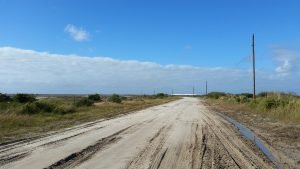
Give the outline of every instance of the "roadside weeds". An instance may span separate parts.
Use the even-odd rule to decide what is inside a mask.
[[[265,117],[258,113],[252,110],[249,111],[247,107],[239,104],[236,104],[221,100],[205,99],[205,104],[211,109],[220,113],[222,113],[231,118],[241,123],[250,129],[266,142],[271,149],[276,150],[273,152],[281,164],[283,164],[284,168],[300,168],[300,125],[285,122],[272,119]]]

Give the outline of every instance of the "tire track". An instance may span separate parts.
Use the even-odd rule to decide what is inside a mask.
[[[40,147],[49,146],[55,144],[61,143],[70,139],[92,131],[100,129],[105,127],[98,127],[91,130],[85,131],[74,135],[68,136],[70,137],[65,137],[61,139],[53,141],[43,144],[40,145],[31,149],[26,150],[22,152],[14,153],[9,155],[1,156],[0,159],[0,166],[9,163],[19,160],[20,160],[25,157],[29,155],[30,155],[31,152]],[[16,147],[12,147],[9,149],[3,150],[3,152],[8,151],[15,148]],[[41,140],[36,140],[33,142],[31,142],[31,144],[36,142],[43,141]],[[29,139],[32,140],[34,140],[34,138]],[[23,143],[26,143],[26,140],[24,140],[25,142]],[[87,125],[90,126],[91,126],[91,124]],[[82,127],[85,128],[87,127]],[[86,124],[85,126],[87,126]],[[28,144],[30,144],[29,142]]]
[[[205,161],[204,160],[205,155],[207,150],[207,140],[206,136],[207,137],[204,131],[204,127],[202,127],[202,136],[201,149],[200,154],[201,158],[200,165],[200,169],[202,169]]]
[[[68,137],[67,137],[57,140],[46,143],[39,146],[37,147],[49,146],[55,144],[61,143],[75,137],[80,136],[87,133],[91,132],[95,130],[98,130],[103,128],[105,127],[99,127],[95,128],[91,130],[86,131],[78,133],[79,134],[72,135]]]
[[[136,156],[138,157],[131,161],[130,161],[126,168],[127,169],[137,169],[145,163],[145,159],[149,159],[150,157],[150,164],[154,162],[156,157],[158,156],[159,152],[161,152],[163,146],[166,140],[168,131],[172,128],[172,125],[164,125],[166,126],[162,126],[154,135],[154,136],[149,139],[149,144]],[[150,165],[146,168],[150,168],[152,166]]]
[[[93,145],[91,145],[79,152],[74,153],[65,158],[60,160],[57,162],[46,168],[44,169],[57,169],[68,168],[72,168],[81,163],[87,160],[97,152],[104,148],[104,147],[114,143],[121,139],[121,138],[122,137],[118,136],[133,126],[130,126],[117,132],[107,137],[103,138],[98,141]]]
[[[10,163],[14,161],[19,160],[25,157],[31,153],[29,152],[25,152],[23,153],[19,153],[12,155],[4,157],[1,157],[0,160],[0,166]]]

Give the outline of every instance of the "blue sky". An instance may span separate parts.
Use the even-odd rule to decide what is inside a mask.
[[[128,93],[152,92],[156,88],[160,91],[170,92],[170,88],[176,88],[180,92],[188,92],[191,87],[202,83],[203,79],[211,79],[204,74],[197,72],[200,68],[208,71],[219,68],[224,72],[229,71],[229,75],[219,76],[224,78],[210,80],[216,85],[210,90],[223,90],[227,92],[244,92],[251,91],[251,87],[246,87],[239,85],[232,81],[220,86],[225,77],[239,80],[238,76],[232,72],[237,71],[246,72],[241,80],[245,85],[251,84],[251,80],[247,80],[251,66],[251,34],[255,32],[256,42],[257,68],[261,75],[258,86],[258,90],[275,90],[300,92],[299,84],[300,46],[300,22],[299,1],[266,0],[262,1],[220,0],[201,1],[157,0],[118,0],[84,1],[50,0],[46,1],[34,0],[23,1],[17,0],[0,0],[0,49],[2,66],[14,65],[18,60],[12,61],[13,53],[18,53],[18,59],[25,57],[24,50],[31,50],[32,54],[39,55],[46,52],[49,56],[57,53],[66,62],[74,62],[72,55],[91,58],[108,57],[121,62],[125,61],[150,62],[170,71],[168,65],[178,66],[187,65],[198,70],[193,74],[184,69],[185,74],[169,80],[157,75],[158,84],[148,85],[152,78],[142,80],[138,76],[130,77],[132,81],[142,81],[139,88],[135,87],[123,87],[114,80],[107,78],[101,79],[102,87],[92,87],[82,90],[80,82],[68,84],[61,81],[50,88],[45,89],[38,86],[45,80],[43,75],[34,78],[19,79],[10,72],[9,68],[1,70],[11,81],[2,87],[3,92],[31,92],[56,93],[60,92],[77,93],[100,91],[107,93],[115,92]],[[44,68],[35,65],[33,71],[39,71],[53,63],[46,58]],[[38,59],[30,55],[32,59],[22,64],[31,64]],[[19,65],[15,69],[33,73]],[[175,85],[179,80],[186,83],[179,85]],[[191,76],[191,80],[183,80],[186,76]],[[24,81],[28,81],[28,87],[19,87],[26,86]],[[66,76],[71,82],[76,80]],[[67,91],[63,90],[63,86],[67,86]],[[86,68],[80,72],[87,72]],[[198,89],[199,94],[204,91]],[[108,64],[109,68],[114,67]],[[115,67],[116,71],[120,67]],[[197,77],[192,78],[192,74]],[[66,73],[62,70],[62,74]]]

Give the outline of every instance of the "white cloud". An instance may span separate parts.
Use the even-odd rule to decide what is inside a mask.
[[[68,33],[69,33],[70,37],[74,40],[80,42],[89,40],[89,33],[82,28],[78,28],[75,26],[71,24],[69,24],[65,27],[64,31]]]
[[[274,58],[275,61],[277,66],[275,70],[278,74],[285,76],[290,74],[294,74],[298,72],[300,68],[300,52],[293,50],[282,48],[273,48]]]
[[[88,57],[73,55],[63,55],[40,52],[9,47],[1,47],[0,50],[0,92],[16,93],[17,92],[42,93],[92,93],[96,92],[105,93],[132,93],[139,94],[144,93],[163,92],[170,92],[173,88],[175,92],[182,93],[191,93],[194,85],[197,93],[204,93],[205,89],[205,80],[208,80],[208,85],[209,91],[242,92],[251,92],[251,71],[238,69],[224,68],[220,67],[208,68],[185,65],[163,65],[151,62],[143,62],[132,60],[118,60],[106,57]],[[300,77],[285,77],[284,79],[275,77],[269,78],[270,73],[266,72],[257,71],[257,86],[259,91],[270,90],[292,91],[299,92],[300,88],[298,84],[300,84]]]

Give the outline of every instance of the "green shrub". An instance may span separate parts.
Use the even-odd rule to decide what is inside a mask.
[[[262,92],[257,95],[259,97],[266,97],[267,96],[269,92]]]
[[[36,101],[36,100],[35,96],[28,94],[17,94],[13,97],[13,101],[14,100],[21,103],[25,103],[32,102]]]
[[[95,101],[101,101],[101,98],[99,94],[91,94],[93,95],[89,95],[88,98],[89,99]]]
[[[261,102],[261,106],[262,105],[264,109],[271,110],[269,109],[277,108],[279,105],[278,101],[273,98],[265,98],[267,99],[263,99]]]
[[[248,98],[252,98],[253,96],[253,94],[249,93],[242,93],[239,95],[244,96]]]
[[[157,93],[159,94],[156,94],[156,98],[163,98],[168,96],[168,94],[161,93]]]
[[[6,102],[11,101],[11,100],[10,96],[9,96],[5,94],[0,93],[0,102]]]
[[[73,106],[58,106],[60,107],[56,107],[54,110],[54,113],[59,114],[65,114],[74,113],[76,110],[77,109]]]
[[[44,112],[48,113],[53,112],[53,110],[57,107],[54,105],[49,103],[43,102],[36,102],[32,103],[35,104],[38,109],[42,112]]]
[[[210,98],[214,99],[218,99],[222,96],[226,96],[226,93],[222,92],[212,92],[208,93],[207,97]]]
[[[88,106],[92,106],[94,103],[94,101],[87,98],[83,98],[77,102],[76,105],[77,107]]]
[[[240,103],[239,102],[241,101],[240,97],[234,97],[236,102]]]
[[[37,107],[35,103],[28,103],[24,105],[21,111],[22,114],[36,114],[40,112],[39,108]]]
[[[72,106],[57,106],[53,104],[45,102],[33,102],[31,103],[26,103],[23,107],[21,111],[22,114],[30,114],[47,113],[64,114],[71,113],[75,112],[75,108]]]
[[[108,101],[116,103],[121,103],[122,102],[122,98],[118,95],[116,94],[114,94],[108,98]]]
[[[240,103],[246,103],[250,101],[249,97],[243,95],[241,96],[240,97]]]
[[[29,114],[46,113],[50,113],[54,111],[55,107],[55,105],[49,103],[43,102],[33,102],[29,103],[26,103],[23,107],[21,111],[21,113],[25,114]]]

